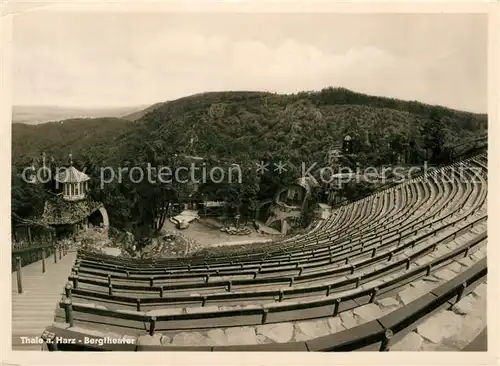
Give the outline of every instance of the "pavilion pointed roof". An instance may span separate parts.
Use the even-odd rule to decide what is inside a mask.
[[[79,183],[84,182],[90,180],[90,177],[86,174],[80,171],[73,166],[71,164],[71,166],[64,168],[59,168],[59,173],[55,176],[55,180],[60,183]]]

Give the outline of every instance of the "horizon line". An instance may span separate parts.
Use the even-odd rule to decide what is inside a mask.
[[[156,104],[169,102],[198,95],[213,93],[249,92],[258,93],[265,93],[281,95],[296,95],[300,93],[319,93],[323,90],[331,88],[336,89],[342,89],[357,94],[373,97],[391,99],[403,102],[414,102],[429,106],[440,107],[450,109],[457,111],[475,114],[488,115],[488,111],[474,111],[466,109],[459,109],[459,108],[447,105],[422,101],[414,99],[404,99],[392,96],[382,95],[378,95],[357,91],[340,86],[324,86],[326,87],[316,90],[305,90],[290,92],[280,92],[265,90],[254,89],[214,90],[210,90],[192,93],[165,100],[135,104],[105,105],[94,105],[92,106],[87,104],[79,105],[39,104],[18,104],[12,103],[12,107],[47,107],[87,109],[104,109],[127,108],[135,108],[139,107],[146,108],[150,107]]]

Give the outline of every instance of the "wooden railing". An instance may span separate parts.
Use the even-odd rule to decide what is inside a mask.
[[[62,259],[62,256],[67,254],[68,246],[66,245],[50,243],[51,244],[46,244],[28,248],[13,250],[11,254],[11,271],[12,273],[16,272],[17,280],[18,293],[23,293],[22,278],[22,268],[32,263],[40,262],[40,271],[45,274],[46,270],[46,262],[51,257],[53,257],[54,263]]]

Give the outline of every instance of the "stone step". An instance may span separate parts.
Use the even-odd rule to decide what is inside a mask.
[[[71,272],[71,269],[76,259],[76,253],[72,253],[59,260],[56,265],[51,258],[46,258],[46,273],[41,273],[42,263],[38,262],[22,268],[23,293],[17,293],[17,277],[14,272],[12,276],[12,332],[14,336],[40,336],[45,328],[53,324],[54,320],[55,312],[64,293],[64,286],[68,281],[68,277]],[[29,350],[34,345],[24,345],[20,344],[15,348],[21,350]]]
[[[29,320],[27,321],[22,321],[24,322],[17,321],[12,324],[13,329],[15,327],[17,334],[22,335],[26,335],[26,331],[29,330],[31,331],[36,330],[38,334],[41,334],[46,327],[50,326],[53,322],[54,321],[38,321],[38,323],[34,324],[33,325],[33,321]]]
[[[18,293],[18,291],[17,286],[10,291],[14,295],[18,294],[16,295],[22,296],[29,292],[34,292],[39,294],[48,293],[62,293],[63,291],[63,286],[60,287],[62,288],[57,287],[57,289],[52,283],[57,281],[53,281],[53,282],[45,284],[46,283],[23,285],[23,291],[22,293]]]
[[[41,348],[43,348],[43,345],[39,344],[25,344],[27,345],[19,344],[20,345],[15,344],[17,345],[12,345],[12,350],[15,351],[45,351]]]
[[[34,291],[30,291],[32,292],[23,292],[23,293],[13,297],[13,300],[17,300],[20,301],[24,299],[27,299],[36,297],[42,299],[47,299],[56,297],[64,295],[62,294],[64,293],[56,292],[50,293],[40,292],[38,293]]]
[[[28,289],[38,288],[39,286],[43,286],[48,289],[52,288],[53,289],[55,288],[54,283],[60,283],[64,285],[67,282],[61,282],[61,277],[63,277],[63,273],[59,278],[47,279],[46,281],[34,280],[28,281],[30,280],[23,279],[22,284],[23,290]],[[18,289],[17,282],[12,285],[12,289],[10,290],[17,292]]]
[[[53,302],[55,303],[49,303],[44,306],[28,306],[31,304],[23,304],[15,306],[15,304],[12,309],[14,316],[14,313],[19,314],[23,313],[30,312],[41,314],[51,311],[54,311],[57,307],[58,309],[57,303]]]
[[[13,323],[13,327],[16,326],[16,334],[22,336],[29,334],[28,331],[31,333],[41,334],[46,327],[50,326],[53,322],[52,318],[51,320],[44,321],[40,321],[39,324],[31,324],[30,320],[27,324],[26,322],[21,325],[16,324],[19,322]]]
[[[60,299],[58,298],[51,298],[53,299],[35,300],[37,299],[29,300],[12,302],[12,308],[13,310],[18,309],[20,309],[28,307],[35,309],[40,309],[44,306],[46,308],[50,306],[54,307],[59,303]]]
[[[39,314],[43,314],[54,311],[58,308],[57,301],[52,301],[47,303],[33,302],[29,302],[22,304],[13,304],[12,311],[14,317],[20,314],[31,314],[34,316],[38,316]]]
[[[55,311],[59,307],[56,302],[53,303],[44,304],[36,305],[30,304],[26,304],[15,306],[12,307],[12,314],[13,316],[19,313],[22,313],[28,311],[33,311],[35,315],[35,311],[39,313],[51,311]]]
[[[40,331],[41,330],[33,330],[31,334],[27,332],[22,334],[16,335],[12,335],[11,341],[13,347],[16,346],[24,347],[33,345],[34,344],[29,344],[25,339],[24,341],[22,337],[28,337],[33,338],[37,337],[41,338],[41,334],[42,335],[44,330]]]
[[[17,298],[12,300],[12,304],[18,305],[21,304],[34,303],[38,302],[38,303],[46,305],[49,303],[54,303],[59,301],[62,297],[62,295],[54,295],[49,297],[43,296],[45,297],[40,297],[32,296],[24,298]]]
[[[24,306],[26,307],[20,307],[12,309],[12,317],[25,314],[34,314],[32,315],[41,314],[39,315],[50,313],[48,312],[53,312],[58,308],[55,306],[41,308],[31,307]]]
[[[23,298],[35,295],[38,296],[42,297],[46,297],[58,295],[62,295],[64,292],[60,289],[49,288],[48,286],[39,286],[37,290],[36,288],[30,289],[24,289],[23,287],[23,292],[18,294],[17,290],[11,295],[15,298]]]
[[[16,312],[13,312],[12,317],[13,319],[22,316],[26,317],[31,316],[33,317],[36,316],[34,319],[39,318],[46,315],[47,314],[51,314],[55,313],[56,307],[52,308],[36,309],[30,308],[16,309]]]
[[[23,285],[22,292],[23,293],[18,292],[17,286],[11,290],[11,294],[14,296],[23,296],[26,294],[31,292],[41,294],[45,293],[49,294],[54,293],[62,293],[63,291],[63,286],[60,287],[62,288],[54,288],[53,284],[49,283],[45,284],[39,283],[41,284],[37,284]]]
[[[23,333],[27,329],[33,328],[34,329],[40,329],[40,327],[45,327],[51,324],[54,320],[54,315],[47,315],[39,317],[36,323],[29,317],[23,317],[12,319],[12,329],[14,326],[16,330],[23,330]]]
[[[13,299],[12,302],[13,305],[19,305],[31,303],[38,303],[46,305],[49,303],[55,303],[62,299],[64,297],[61,295],[54,295],[56,296],[40,298],[34,297],[28,297],[20,299]]]
[[[41,351],[45,351],[42,344],[37,344],[39,345],[34,344],[36,345],[13,345],[12,348],[13,351],[35,351],[39,352]]]
[[[41,318],[35,319],[28,318],[26,319],[17,319],[12,321],[13,325],[19,326],[23,326],[25,330],[28,327],[35,328],[42,327],[46,326],[48,319],[52,319],[54,317],[45,317],[45,319],[39,319]],[[53,320],[48,321],[51,323]]]
[[[36,327],[28,328],[30,327],[17,329],[15,335],[13,332],[12,337],[37,336],[41,336],[46,328],[52,325],[52,323],[50,322],[43,325],[45,326]]]
[[[55,280],[59,282],[61,277],[65,274],[68,276],[70,272],[67,268],[66,270],[56,273],[52,272],[52,273],[41,274],[37,276],[29,276],[25,273],[22,273],[21,280],[23,285],[27,285],[39,283],[46,283],[48,284]],[[12,285],[17,287],[17,277],[16,273],[12,273]]]
[[[34,338],[39,337],[37,338],[41,340],[41,334],[28,334],[21,336],[17,336],[13,335],[11,339],[12,341],[12,345],[24,346],[41,345],[40,343],[28,343],[31,342],[23,338],[25,337]],[[35,340],[30,340],[33,341]]]
[[[66,273],[61,273],[59,276],[51,278],[35,279],[29,279],[23,278],[22,281],[23,288],[31,288],[36,287],[39,285],[41,285],[49,287],[54,287],[54,283],[61,283],[61,278],[68,274]],[[17,281],[15,281],[12,285],[12,289],[17,291]]]
[[[62,290],[58,290],[47,288],[43,289],[41,285],[38,289],[34,288],[30,289],[24,289],[23,287],[23,292],[18,294],[17,289],[13,295],[13,297],[17,298],[21,298],[26,297],[29,295],[35,295],[43,297],[45,296],[45,297],[57,295],[61,295],[63,294]]]
[[[33,337],[36,336],[41,336],[46,327],[50,326],[54,323],[50,323],[43,327],[44,328],[36,327],[30,328],[26,328],[22,330],[17,330],[12,332],[12,339],[20,339],[20,337],[25,336]]]
[[[17,312],[12,316],[12,321],[14,322],[18,320],[27,319],[31,318],[32,316],[36,316],[39,318],[53,318],[55,314],[55,311],[51,311],[44,309],[43,311],[39,310],[34,310],[28,309],[30,310],[25,310]]]

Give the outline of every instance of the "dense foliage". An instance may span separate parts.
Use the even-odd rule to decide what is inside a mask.
[[[116,145],[114,142],[118,136],[132,128],[132,123],[121,119],[113,118],[97,118],[95,119],[70,119],[59,122],[52,122],[35,125],[28,125],[20,123],[12,123],[12,164],[25,166],[35,159],[40,159],[43,151],[49,160],[52,156],[58,164],[66,164],[71,151],[76,161],[90,153],[103,158],[113,153],[113,149]]]
[[[101,119],[70,120],[33,126],[13,124],[13,170],[18,172],[43,152],[55,158],[57,164],[66,163],[68,153],[72,152],[75,165],[92,176],[92,198],[102,201],[108,209],[112,223],[118,227],[141,227],[138,236],[148,236],[162,226],[170,204],[190,195],[196,187],[212,200],[227,200],[229,210],[250,215],[256,201],[270,196],[282,185],[291,182],[301,175],[303,165],[319,163],[318,167],[324,165],[327,152],[347,135],[353,138],[355,151],[341,160],[342,165],[360,166],[390,164],[398,162],[417,164],[427,159],[439,160],[447,149],[462,141],[474,139],[487,133],[487,116],[418,103],[365,95],[338,88],[330,88],[317,92],[306,92],[290,95],[282,95],[260,92],[221,92],[193,95],[149,108],[136,122],[113,118]],[[121,167],[167,166],[174,169],[187,163],[185,156],[199,156],[205,166],[239,164],[242,172],[242,184],[232,184],[225,180],[219,183],[207,182],[196,184],[133,182],[128,175],[120,181],[100,185],[100,167],[110,166],[116,171]],[[22,214],[35,214],[26,208],[26,197],[33,198],[13,179],[13,211]],[[256,164],[262,161],[271,164],[263,176],[255,173]],[[286,171],[276,172],[273,167],[280,161],[286,164]]]

